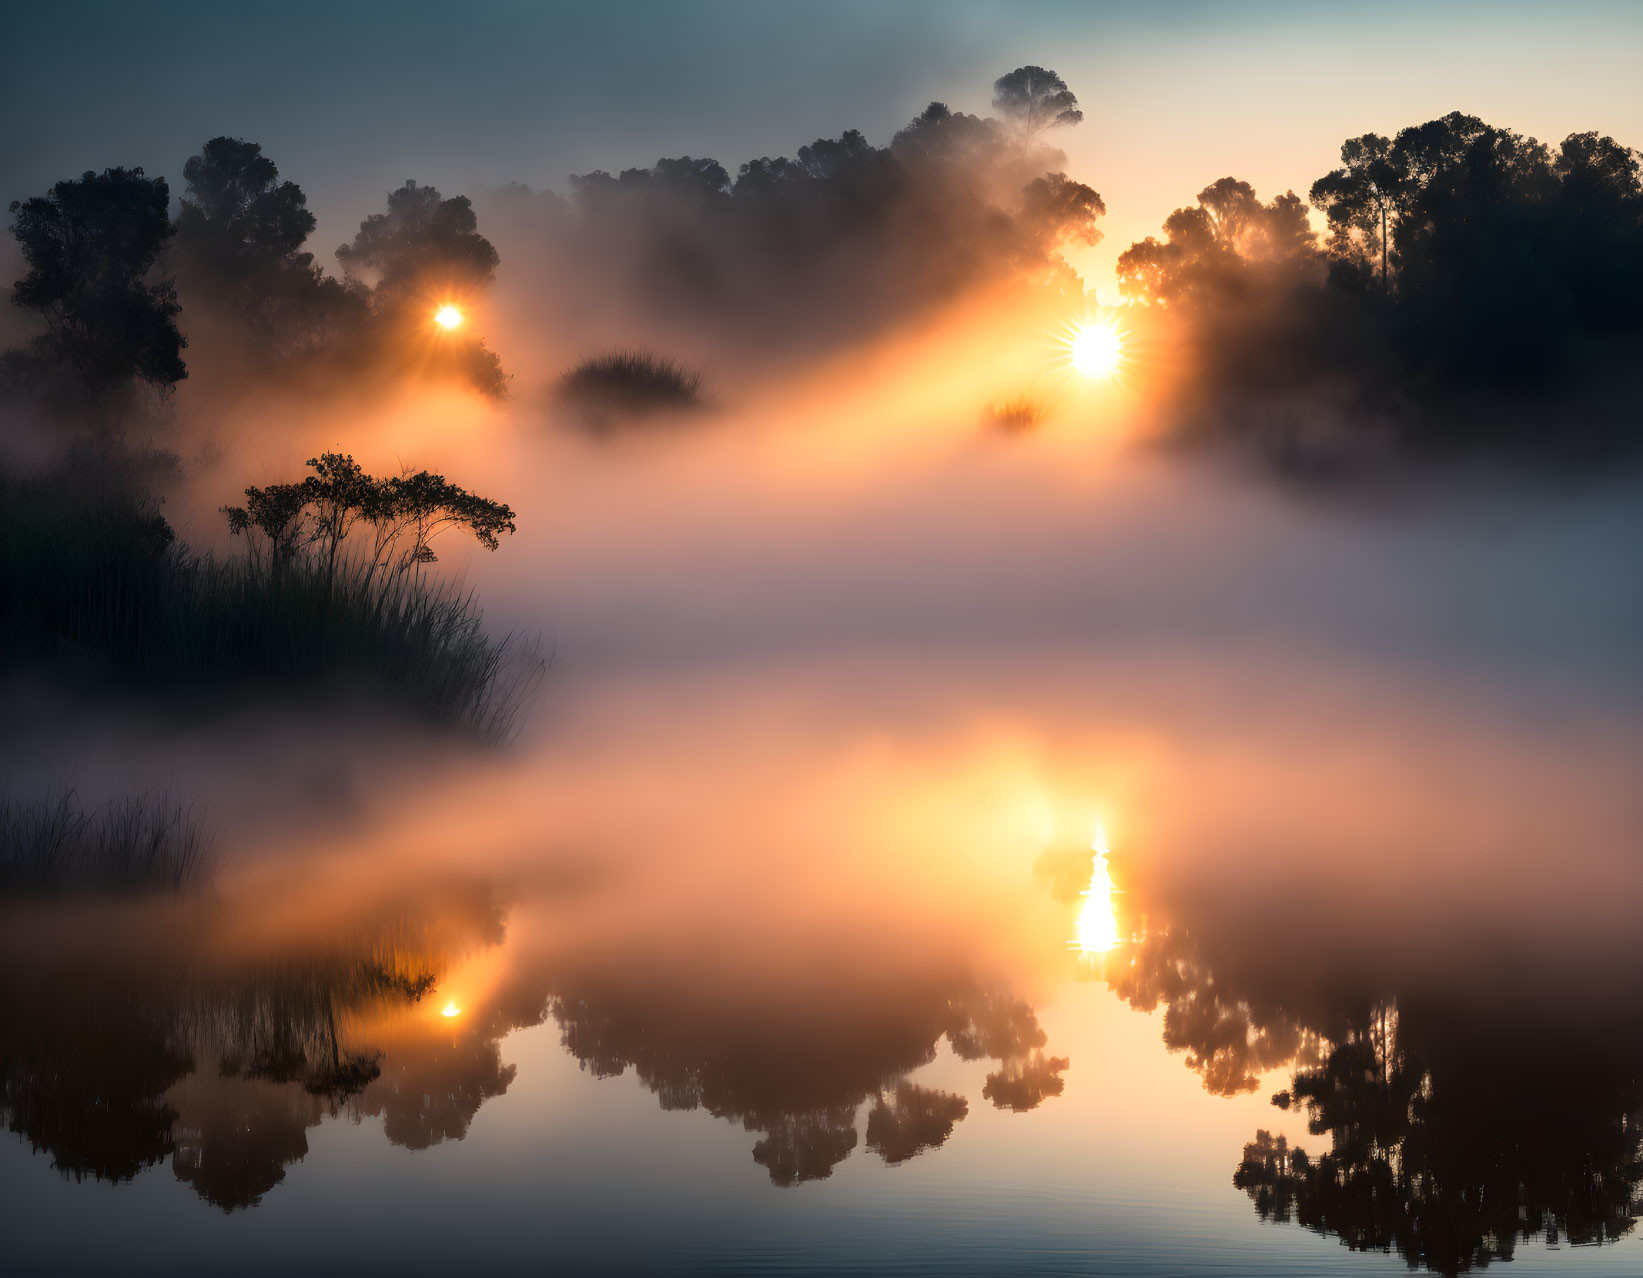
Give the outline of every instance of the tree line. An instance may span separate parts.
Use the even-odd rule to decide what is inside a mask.
[[[1305,391],[1302,411],[1316,418],[1327,387],[1339,416],[1392,421],[1398,440],[1436,447],[1525,443],[1554,449],[1631,444],[1617,397],[1600,393],[1637,355],[1643,331],[1643,164],[1637,152],[1598,132],[1572,133],[1555,148],[1458,111],[1388,136],[1370,133],[1342,143],[1339,166],[1313,182],[1305,202],[1292,191],[1264,203],[1247,182],[1223,177],[1165,220],[1162,237],[1148,237],[1120,255],[1118,271],[1121,293],[1150,311],[1170,313],[1183,324],[1198,376],[1191,382],[1205,429],[1267,433],[1266,442],[1289,443],[1279,398]],[[1590,393],[1580,412],[1548,411],[1547,399],[1578,385]],[[1309,203],[1326,222],[1322,241],[1307,219]],[[1526,394],[1531,411],[1515,414],[1507,401]]]
[[[434,332],[429,318],[442,301],[467,299],[492,284],[501,259],[468,199],[407,180],[336,254],[341,276],[326,273],[307,243],[317,224],[304,193],[255,142],[216,136],[187,161],[175,219],[167,179],[121,166],[58,182],[45,194],[11,204],[12,228],[28,268],[11,298],[40,321],[36,337],[5,355],[0,377],[13,390],[54,393],[102,404],[140,383],[167,391],[188,375],[186,325],[212,346],[230,346],[238,363],[257,367],[323,364],[350,372],[414,360],[463,377],[489,395],[502,395],[508,381],[495,355],[473,336]],[[664,158],[649,168],[574,175],[570,201],[543,193],[546,223],[535,228],[565,277],[555,285],[582,307],[595,295],[621,291],[646,306],[711,305],[722,318],[740,306],[767,328],[754,294],[787,296],[794,314],[847,305],[896,312],[911,297],[943,296],[998,263],[1069,283],[1060,245],[1094,240],[1103,202],[1092,189],[1045,168],[1058,154],[1042,145],[1043,134],[1081,119],[1073,92],[1052,72],[1027,66],[995,83],[996,118],[969,116],[934,102],[885,147],[873,147],[857,130],[800,147],[796,157],[752,159],[734,178],[712,159]]]

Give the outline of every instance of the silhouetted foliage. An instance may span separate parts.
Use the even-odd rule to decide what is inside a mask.
[[[280,182],[278,168],[257,143],[217,136],[183,166],[186,185],[176,225],[176,251],[180,289],[189,322],[197,309],[212,325],[235,324],[231,338],[247,361],[262,363],[321,350],[328,344],[357,342],[365,317],[363,297],[324,273],[303,245],[316,224],[301,188],[291,181]]]
[[[370,527],[372,542],[363,565],[363,587],[368,591],[380,580],[387,591],[394,576],[438,561],[430,542],[451,527],[466,530],[487,550],[497,550],[500,537],[516,531],[512,508],[469,492],[426,470],[384,478],[369,477],[350,455],[331,452],[306,462],[315,473],[300,482],[245,489],[246,507],[222,506],[232,534],[249,536],[253,561],[275,578],[283,577],[301,551],[312,551],[327,590],[334,588],[339,565],[346,565],[342,544],[358,524]]]
[[[0,795],[0,893],[96,892],[101,893],[175,892],[201,887],[213,864],[209,838],[196,812],[162,794],[143,794],[88,809],[71,787],[51,797],[28,799]]]
[[[701,376],[673,360],[635,349],[587,357],[560,377],[557,390],[561,400],[577,409],[587,424],[600,430],[627,418],[638,418],[661,412],[677,412],[697,407],[700,401]]]
[[[152,278],[156,263],[173,232],[168,213],[169,190],[164,178],[146,179],[142,169],[113,168],[56,183],[47,195],[11,203],[12,230],[30,270],[11,292],[14,305],[36,312],[45,329],[11,364],[14,378],[22,361],[32,361],[46,372],[70,373],[79,391],[96,402],[137,380],[167,391],[188,374],[180,353],[187,344],[174,321],[179,309],[172,280]]]
[[[1139,242],[1119,258],[1120,285],[1127,296],[1175,311],[1194,364],[1184,419],[1198,433],[1248,438],[1280,460],[1343,460],[1392,446],[1426,452],[1485,451],[1583,459],[1634,450],[1639,442],[1617,372],[1643,351],[1643,169],[1635,152],[1595,133],[1573,134],[1554,152],[1535,140],[1457,112],[1386,137],[1370,133],[1343,143],[1340,167],[1314,183],[1309,194],[1330,225],[1326,251],[1315,253],[1301,203],[1290,194],[1262,207],[1246,185],[1226,178],[1201,193],[1199,208],[1178,210],[1166,224],[1167,240]]]
[[[1069,126],[1082,122],[1083,114],[1077,107],[1077,98],[1058,74],[1036,66],[1025,66],[995,80],[992,106],[1006,119],[1031,136],[1048,128]]]
[[[300,484],[259,489],[242,509],[247,529],[274,529],[277,541],[259,542],[258,556],[221,561],[182,548],[153,504],[126,491],[83,487],[67,474],[43,484],[11,487],[0,502],[0,592],[31,603],[0,615],[0,654],[9,666],[42,663],[66,679],[168,694],[280,686],[321,699],[382,693],[432,718],[492,740],[510,736],[522,699],[540,676],[541,661],[521,639],[488,640],[471,596],[411,569],[431,560],[430,540],[444,527],[465,526],[486,544],[511,528],[511,512],[433,476],[410,475],[382,481],[371,534],[378,556],[328,558],[324,527],[313,523],[315,491]]]
[[[370,280],[378,307],[402,304],[409,300],[475,289],[490,283],[500,259],[493,245],[477,232],[477,218],[467,197],[444,198],[437,189],[410,181],[388,194],[388,211],[366,217],[351,244],[340,246],[336,254],[350,278]]]
[[[541,261],[543,304],[563,307],[567,323],[620,316],[650,339],[723,343],[727,351],[813,348],[872,331],[979,285],[1006,283],[1056,296],[1079,291],[1079,283],[1060,253],[1067,246],[1094,242],[1103,204],[1095,191],[1061,173],[1065,157],[1008,123],[954,112],[935,102],[883,147],[853,129],[807,143],[791,155],[749,159],[734,172],[708,157],[663,158],[650,167],[573,175],[571,207],[538,197],[534,250],[517,255],[528,267]],[[520,220],[521,194],[512,190],[499,202]],[[1049,98],[1037,91],[1024,111],[1041,114]],[[1069,124],[1078,113],[1065,103],[1055,113]]]

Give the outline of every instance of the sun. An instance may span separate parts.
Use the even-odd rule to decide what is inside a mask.
[[[463,315],[459,308],[452,304],[447,304],[440,307],[434,314],[433,319],[437,325],[447,331],[451,331],[461,326],[464,321]]]
[[[1118,370],[1123,352],[1122,336],[1116,327],[1110,324],[1092,324],[1079,327],[1070,339],[1070,358],[1073,368],[1084,377],[1094,379],[1110,377]]]
[[[461,1014],[461,1008],[453,1002],[449,1002],[441,1011],[441,1016],[448,1019],[455,1018]]]

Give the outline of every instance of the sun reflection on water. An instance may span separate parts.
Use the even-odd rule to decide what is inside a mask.
[[[1115,948],[1120,940],[1112,896],[1116,890],[1111,879],[1108,864],[1109,851],[1104,828],[1098,821],[1093,845],[1092,872],[1089,887],[1081,893],[1085,900],[1077,919],[1076,949],[1085,954],[1104,954]]]

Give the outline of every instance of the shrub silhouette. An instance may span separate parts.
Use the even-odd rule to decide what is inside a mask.
[[[639,350],[628,350],[587,357],[563,375],[558,384],[559,398],[580,410],[589,424],[601,428],[623,417],[639,417],[662,412],[688,410],[699,406],[702,378],[676,361]]]
[[[245,517],[282,529],[282,546],[226,559],[194,553],[180,543],[153,503],[126,490],[98,490],[61,475],[48,483],[14,487],[0,497],[0,593],[31,602],[0,615],[0,662],[49,668],[82,684],[116,686],[178,698],[277,687],[324,701],[378,693],[434,722],[494,742],[511,736],[524,699],[544,667],[527,637],[488,638],[472,593],[419,571],[433,557],[427,543],[451,514],[428,500],[438,476],[397,476],[396,536],[381,557],[330,549],[328,525],[310,526],[320,511],[302,485],[273,485],[267,504],[248,498]],[[465,494],[479,507],[471,513],[482,526],[506,508]]]

